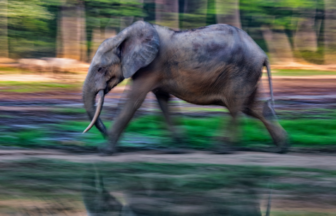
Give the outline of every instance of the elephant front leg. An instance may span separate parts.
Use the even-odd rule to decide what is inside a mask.
[[[108,143],[107,145],[102,147],[100,150],[101,155],[111,155],[115,153],[116,151],[116,146],[119,139],[122,133],[132,118],[137,109],[139,108],[145,99],[147,94],[147,92],[139,92],[135,89],[137,88],[132,88],[128,95],[128,99],[117,118],[116,119],[112,127],[108,133]]]

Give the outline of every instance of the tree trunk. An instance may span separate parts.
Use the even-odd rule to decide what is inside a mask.
[[[56,46],[56,56],[57,58],[61,58],[63,57],[63,53],[62,36],[62,24],[61,26],[62,20],[62,15],[63,13],[61,9],[60,8],[57,22],[57,29]]]
[[[79,12],[78,19],[79,30],[80,44],[80,56],[81,54],[80,60],[84,62],[86,62],[88,59],[88,55],[87,50],[88,52],[87,43],[86,25],[85,12],[85,6],[82,4],[78,6],[78,14]]]
[[[276,30],[271,30],[271,29],[267,27],[263,27],[263,35],[267,45],[271,62],[273,63],[271,64],[277,64],[292,63],[293,61],[293,54],[291,46],[287,36],[283,29],[279,28]]]
[[[184,11],[182,21],[182,28],[185,29],[189,29],[201,27],[206,25],[207,5],[208,1],[206,0],[199,0],[196,2],[192,0],[185,0],[184,3]]]
[[[92,32],[92,39],[91,43],[90,60],[91,58],[91,61],[94,56],[100,44],[104,41],[103,36],[103,34],[100,28],[96,27],[98,28],[94,28]]]
[[[0,0],[0,58],[8,58],[8,29],[7,12],[8,9],[7,4],[7,0]]]
[[[179,19],[178,0],[155,0],[156,6],[155,13],[156,11],[156,24],[166,26],[173,29],[178,30],[179,28]]]
[[[108,28],[109,29],[105,29],[104,36],[105,39],[113,37],[117,34],[116,30]]]
[[[325,0],[325,10],[324,39],[324,56],[325,64],[336,64],[336,2],[333,0]]]
[[[217,23],[223,23],[231,25],[236,27],[241,28],[240,14],[239,9],[239,0],[216,0],[216,4],[215,8],[216,8],[217,19]]]
[[[62,43],[61,54],[60,56],[64,58],[69,58],[79,60],[81,60],[81,42],[83,31],[82,33],[83,25],[80,23],[83,22],[83,18],[80,18],[81,14],[80,6],[72,6],[66,4],[62,6],[61,19],[60,17],[61,24],[60,22],[61,28],[61,37]]]
[[[104,38],[108,38],[113,37],[117,34],[116,28],[117,30],[116,23],[120,23],[119,18],[115,17],[112,17],[108,22],[105,27],[104,32]],[[116,21],[117,20],[119,21]]]
[[[299,52],[302,51],[307,51],[316,52],[317,50],[317,37],[314,25],[315,25],[315,14],[316,16],[315,10],[310,10],[303,13],[302,17],[300,17],[298,21],[297,28],[294,38],[294,47],[295,51]]]
[[[92,30],[92,36],[90,52],[90,61],[91,61],[95,54],[99,46],[104,40],[104,32],[102,32],[100,21],[98,20],[95,26],[97,27]]]

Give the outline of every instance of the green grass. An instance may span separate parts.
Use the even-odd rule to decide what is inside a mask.
[[[9,132],[1,138],[1,144],[18,146],[59,145],[66,142],[57,141],[57,137],[66,137],[69,133],[71,135],[66,143],[85,146],[95,146],[105,141],[99,132],[94,126],[87,134],[81,134],[90,122],[86,121],[66,121],[60,124],[55,124],[47,125],[42,128],[33,129],[29,129],[21,131]],[[289,118],[280,120],[280,124],[282,125],[289,135],[290,142],[293,147],[320,147],[336,145],[336,111],[325,114],[324,118]],[[230,117],[209,117],[199,118],[183,117],[174,119],[177,130],[186,140],[189,147],[197,149],[208,149],[212,146],[214,138],[218,135],[224,134]],[[145,144],[156,146],[172,144],[171,136],[166,128],[166,124],[161,116],[153,115],[146,115],[133,120],[126,129],[121,140],[121,145],[132,146],[137,146],[139,140]],[[255,146],[272,145],[272,140],[262,123],[254,119],[243,117],[240,122],[241,146]],[[72,113],[82,113],[86,111],[80,109],[76,111]],[[60,111],[69,114],[73,114],[67,109]],[[56,139],[48,139],[53,136]],[[103,122],[108,123],[108,119]],[[54,140],[49,142],[48,140]]]
[[[81,114],[86,113],[86,110],[83,108],[60,108],[53,110],[57,113],[62,114],[70,114],[68,115],[75,114]]]
[[[24,93],[28,93],[41,92],[55,90],[64,90],[77,89],[83,84],[79,83],[70,83],[72,84],[64,83],[43,82],[29,82],[9,81],[0,81],[0,85],[1,87],[0,92],[7,92]]]
[[[275,76],[308,76],[325,75],[336,75],[336,71],[329,71],[311,70],[305,70],[287,69],[279,69],[275,70],[272,70],[272,75]],[[267,76],[267,74],[265,73],[262,75]]]
[[[43,139],[49,136],[49,132],[47,130],[39,128],[40,129],[25,129],[14,132],[10,132],[3,135],[1,135],[1,139],[0,143],[3,145],[11,146],[30,147],[48,146],[48,143],[43,141]]]
[[[79,89],[83,86],[83,82],[69,83],[64,83],[58,82],[60,83],[52,82],[33,82],[11,81],[0,81],[0,92],[4,92],[23,93],[32,93],[49,91],[53,91],[70,90],[74,89],[78,90]],[[130,82],[127,80],[122,81],[118,86],[124,86],[128,84]]]
[[[321,119],[292,119],[280,120],[280,123],[288,133],[290,138],[291,143],[297,146],[305,146],[336,145],[336,114],[333,112],[333,118]],[[209,147],[212,137],[219,133],[224,133],[225,130],[220,129],[225,127],[229,119],[224,117],[192,118],[185,117],[176,121],[177,126],[184,130],[192,147]],[[242,141],[245,145],[261,143],[272,143],[270,136],[262,124],[256,120],[248,118],[243,118],[241,122],[241,127]],[[162,118],[157,116],[144,116],[133,121],[127,128],[126,132],[138,133],[149,136],[161,136],[167,133],[164,127],[164,123]]]

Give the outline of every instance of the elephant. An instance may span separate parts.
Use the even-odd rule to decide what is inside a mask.
[[[218,139],[215,151],[219,153],[234,152],[232,147],[237,141],[237,127],[239,114],[242,112],[261,121],[267,129],[273,140],[279,153],[287,153],[287,134],[277,121],[273,107],[274,101],[270,66],[267,56],[246,32],[238,28],[225,24],[217,24],[190,30],[180,31],[175,31],[163,26],[155,25],[142,21],[137,21],[113,37],[102,42],[93,58],[83,85],[83,103],[91,122],[83,134],[95,125],[108,141],[106,145],[99,148],[102,155],[111,155],[117,152],[116,145],[121,134],[145,99],[147,93],[153,92],[158,102],[173,138],[178,142],[181,140],[173,126],[170,117],[168,103],[171,95],[190,103],[201,105],[219,105],[227,108],[231,116],[228,129],[231,133],[229,137],[222,137]],[[127,100],[121,112],[116,118],[112,127],[108,132],[99,116],[103,105],[105,95],[126,78],[131,78],[132,82],[131,87],[127,94]],[[257,100],[259,82],[264,66],[267,70],[271,99],[264,103],[264,109],[259,108]],[[97,104],[94,103],[97,96]]]

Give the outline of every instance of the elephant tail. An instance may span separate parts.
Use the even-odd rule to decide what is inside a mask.
[[[266,59],[264,63],[264,67],[265,66],[267,70],[268,80],[270,91],[270,95],[272,104],[274,107],[274,103],[273,88],[272,81],[271,72],[270,65],[268,59]]]
[[[271,117],[276,118],[276,115],[274,109],[274,104],[273,87],[272,82],[271,71],[269,61],[266,57],[266,59],[264,63],[265,68],[266,66],[267,71],[269,87],[270,91],[270,95],[271,99],[267,101],[266,102],[264,106],[263,112],[264,116],[273,116]]]

